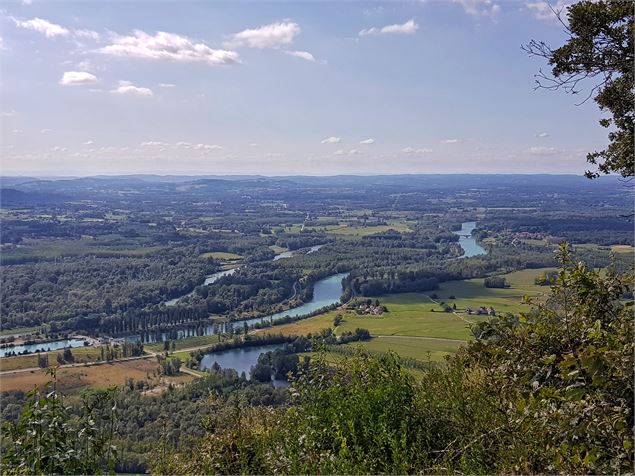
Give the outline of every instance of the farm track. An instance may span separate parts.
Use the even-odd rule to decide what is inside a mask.
[[[396,335],[376,335],[372,337],[381,338],[393,338],[406,339],[427,340],[432,341],[451,342],[464,343],[469,341],[466,340],[434,337],[422,336],[412,336]]]
[[[454,310],[451,313],[453,314],[460,319],[470,325],[476,324],[475,323],[466,319],[461,315],[459,314]],[[432,302],[440,306],[441,306],[441,303],[440,302],[435,300],[428,295],[425,296]]]

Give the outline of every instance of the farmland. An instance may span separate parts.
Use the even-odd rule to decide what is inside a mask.
[[[541,300],[548,288],[534,285],[534,277],[554,268],[543,268],[513,272],[503,275],[510,286],[506,289],[484,288],[483,278],[442,283],[438,291],[427,293],[410,293],[386,295],[377,298],[389,311],[379,316],[371,315],[358,315],[352,310],[337,310],[293,323],[274,327],[263,331],[267,333],[281,333],[289,335],[301,335],[314,334],[331,327],[336,316],[340,315],[344,318],[334,332],[340,333],[361,328],[368,329],[373,337],[371,341],[349,346],[360,345],[373,353],[392,350],[405,357],[427,360],[429,351],[431,360],[439,360],[445,355],[453,353],[460,344],[471,339],[470,324],[483,321],[488,317],[465,314],[466,308],[493,307],[499,314],[525,312],[530,308],[522,302],[525,295]],[[444,312],[444,308],[431,300],[457,306],[455,312]]]
[[[97,364],[89,366],[71,367],[63,367],[57,370],[57,386],[59,390],[66,392],[76,391],[87,388],[107,388],[111,386],[119,386],[125,384],[128,379],[152,381],[156,384],[162,378],[169,382],[176,383],[183,383],[192,380],[192,376],[185,374],[174,377],[159,377],[157,364],[155,358],[147,358],[118,362]],[[33,370],[2,375],[2,391],[27,391],[37,386],[41,386],[52,379],[42,370]]]

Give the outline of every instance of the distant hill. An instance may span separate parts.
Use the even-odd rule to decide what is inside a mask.
[[[38,192],[31,192],[33,191],[25,192],[10,188],[2,188],[0,191],[0,204],[8,205],[23,204],[43,204],[58,203],[66,201],[68,197],[59,194]]]

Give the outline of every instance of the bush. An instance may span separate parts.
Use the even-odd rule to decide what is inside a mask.
[[[335,367],[320,353],[292,384],[292,406],[280,410],[242,408],[215,426],[209,426],[210,434],[185,453],[175,453],[152,469],[161,473],[337,474],[418,473],[506,474],[511,473],[621,474],[633,470],[633,345],[632,304],[619,301],[625,290],[632,286],[632,277],[622,278],[609,270],[603,275],[588,270],[582,265],[573,266],[566,247],[560,248],[562,270],[547,302],[535,304],[532,311],[519,317],[502,316],[480,324],[477,340],[460,349],[445,365],[421,368],[419,384],[403,369],[394,354],[371,356],[360,351],[354,356],[344,353],[345,358]]]

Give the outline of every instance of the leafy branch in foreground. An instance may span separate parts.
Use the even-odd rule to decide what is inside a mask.
[[[561,268],[548,300],[535,303],[532,312],[513,318],[504,317],[491,320],[476,341],[466,346],[443,365],[420,370],[416,380],[392,354],[374,356],[361,352],[341,360],[321,351],[292,383],[292,404],[286,408],[225,407],[213,425],[207,425],[208,435],[191,447],[156,460],[152,469],[154,473],[278,474],[447,473],[496,474],[519,473],[621,474],[633,470],[633,348],[632,303],[623,299],[633,284],[631,276],[620,276],[610,270],[601,273],[572,262],[566,244],[559,251]]]
[[[633,46],[635,5],[631,1],[608,0],[591,1],[585,0],[570,6],[564,18],[564,12],[554,10],[554,14],[563,26],[569,38],[563,46],[553,49],[544,42],[533,40],[522,48],[530,55],[545,58],[552,68],[550,75],[541,70],[536,76],[537,89],[562,90],[571,94],[579,94],[586,83],[592,83],[589,93],[580,104],[593,97],[602,111],[608,111],[613,117],[600,119],[600,125],[605,128],[614,127],[608,134],[609,144],[605,150],[593,152],[587,155],[587,162],[598,166],[598,171],[586,171],[587,178],[596,178],[601,174],[618,173],[624,177],[635,176],[634,123],[633,65],[634,59]]]
[[[3,474],[99,474],[107,468],[113,469],[117,453],[112,443],[115,431],[116,409],[114,402],[114,389],[92,392],[82,396],[82,407],[79,417],[74,417],[70,407],[65,405],[63,398],[56,390],[56,376],[54,367],[46,370],[52,377],[52,381],[47,383],[43,388],[30,391],[17,422],[5,422],[2,429],[2,443],[3,449],[1,470]]]

